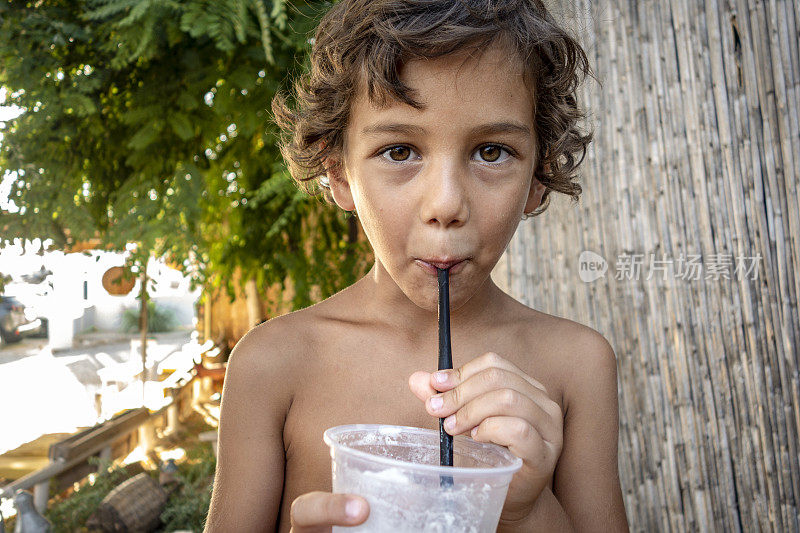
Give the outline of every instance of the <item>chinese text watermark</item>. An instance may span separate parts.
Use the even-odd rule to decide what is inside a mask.
[[[725,254],[710,254],[704,258],[699,254],[681,254],[676,258],[670,258],[665,254],[625,253],[617,256],[611,275],[618,281],[660,279],[666,281],[671,279],[685,281],[734,279],[747,279],[754,280],[758,278],[758,266],[762,258],[759,254],[752,256]],[[603,256],[585,249],[579,256],[579,275],[581,280],[588,283],[604,277],[609,270],[609,265]]]

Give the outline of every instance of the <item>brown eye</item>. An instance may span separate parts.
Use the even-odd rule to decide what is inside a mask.
[[[410,148],[403,146],[397,146],[388,150],[390,158],[394,161],[404,161],[408,159],[410,154]]]
[[[488,145],[480,148],[480,155],[483,160],[489,162],[494,162],[498,160],[501,156],[502,148],[496,145]]]

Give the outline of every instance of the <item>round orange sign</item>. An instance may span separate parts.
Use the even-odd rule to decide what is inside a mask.
[[[126,295],[132,290],[135,284],[136,279],[132,276],[126,279],[122,277],[125,271],[123,267],[116,266],[111,268],[105,272],[102,278],[102,285],[107,292],[112,295]]]

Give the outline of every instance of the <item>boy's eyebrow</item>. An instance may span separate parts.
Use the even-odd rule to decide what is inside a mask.
[[[529,127],[523,124],[516,122],[497,122],[481,125],[474,128],[470,131],[471,136],[498,134],[503,133],[514,133],[518,134],[531,135],[531,131]],[[400,123],[378,123],[366,127],[361,130],[362,135],[375,135],[383,133],[391,133],[411,135],[418,135],[423,134],[427,131],[419,126]]]

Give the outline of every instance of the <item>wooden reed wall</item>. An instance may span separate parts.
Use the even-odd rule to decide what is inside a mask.
[[[589,80],[582,91],[583,105],[589,109],[596,139],[583,165],[584,194],[577,205],[559,197],[542,216],[522,222],[494,278],[515,297],[536,308],[589,325],[608,337],[618,357],[620,406],[620,476],[632,531],[800,531],[799,384],[800,200],[797,181],[800,174],[800,2],[785,0],[560,0],[560,8],[584,44],[602,87]],[[578,257],[586,249],[606,259],[608,269],[598,281],[582,282]],[[640,272],[625,269],[641,261]]]

